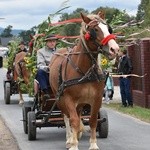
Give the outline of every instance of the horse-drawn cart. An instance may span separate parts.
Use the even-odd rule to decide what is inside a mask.
[[[57,103],[57,99],[54,98],[52,94],[52,98],[49,99],[44,102],[42,100],[42,94],[40,90],[39,93],[35,96],[34,101],[31,101],[25,102],[22,108],[23,119],[23,123],[24,133],[27,134],[28,134],[28,140],[36,140],[36,130],[37,128],[48,127],[65,127],[64,119],[62,114],[56,104]],[[97,131],[100,138],[107,138],[108,134],[108,118],[107,113],[104,109],[100,109],[97,120],[98,120]],[[84,125],[89,125],[90,111],[90,107],[87,105],[85,105],[83,109],[81,119]]]
[[[19,103],[21,106],[24,102],[22,94],[23,90],[22,92],[20,85],[22,84],[20,83],[25,83],[26,85],[27,86],[28,86],[29,80],[29,71],[27,69],[26,64],[24,60],[25,56],[26,56],[26,52],[22,52],[24,51],[17,53],[15,56],[12,69],[9,70],[9,74],[8,71],[6,75],[6,80],[3,81],[4,89],[4,99],[6,104],[10,104],[10,99],[11,95],[15,94],[19,94],[20,98],[19,99]]]
[[[66,127],[66,146],[70,150],[74,150],[78,149],[78,140],[84,129],[84,125],[89,125],[90,129],[90,145],[89,149],[95,150],[99,149],[97,143],[96,131],[98,131],[99,137],[106,138],[108,134],[108,119],[107,114],[105,110],[101,109],[103,92],[104,90],[106,77],[101,69],[97,63],[98,55],[100,53],[104,54],[107,58],[111,59],[115,58],[117,53],[118,53],[119,47],[115,40],[115,35],[111,34],[104,18],[105,14],[100,11],[97,15],[89,15],[87,16],[81,13],[82,23],[81,25],[80,36],[78,43],[72,49],[62,48],[55,53],[54,52],[49,65],[50,70],[49,75],[49,79],[52,90],[55,96],[53,98],[50,94],[51,99],[45,100],[42,99],[42,93],[39,91],[32,105],[28,104],[23,106],[23,114],[24,130],[27,135],[28,132],[28,140],[36,140],[36,128],[39,127]]]

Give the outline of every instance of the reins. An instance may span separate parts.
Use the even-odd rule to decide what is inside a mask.
[[[58,55],[63,57],[66,59],[63,59],[59,67],[59,84],[57,93],[58,99],[59,99],[61,95],[62,95],[65,88],[75,85],[85,83],[97,81],[99,81],[99,82],[106,79],[106,76],[99,67],[97,63],[97,57],[99,53],[103,53],[102,46],[106,45],[108,42],[110,40],[115,38],[115,36],[111,34],[106,37],[99,42],[99,44],[96,40],[96,35],[95,37],[93,40],[93,42],[96,46],[95,51],[91,51],[89,47],[88,47],[86,43],[87,41],[85,40],[90,40],[86,37],[90,36],[85,34],[89,32],[86,30],[84,35],[83,30],[83,28],[80,37],[80,43],[79,43],[76,45],[79,46],[79,44],[82,46],[83,51],[79,52],[73,52],[73,50],[69,51],[66,53],[61,54],[56,52],[54,55]],[[70,56],[75,55],[79,55],[81,54],[87,54],[87,55],[91,61],[92,64],[90,68],[85,72],[82,71],[72,60]],[[76,77],[72,79],[67,80],[67,71],[68,63],[81,75],[80,77]],[[85,29],[87,29],[87,27],[91,25],[91,26],[96,27],[94,26],[98,25],[98,21],[94,20],[92,20],[87,26],[87,23]],[[62,79],[62,65],[65,60],[66,60],[66,62],[64,70],[64,79]],[[94,28],[93,30],[92,28],[93,32],[95,32]],[[59,25],[60,23],[56,24]],[[92,34],[94,34],[97,35],[94,33]],[[92,40],[91,41],[92,43]]]

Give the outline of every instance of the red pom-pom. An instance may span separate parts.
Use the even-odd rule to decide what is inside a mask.
[[[33,47],[33,42],[29,42],[28,46],[31,47]]]
[[[85,36],[84,34],[85,40],[89,40],[90,38],[90,33],[88,32],[86,32]]]

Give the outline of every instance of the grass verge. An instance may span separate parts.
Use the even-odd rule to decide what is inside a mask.
[[[110,108],[119,112],[121,112],[125,114],[127,114],[134,117],[139,119],[145,122],[150,123],[150,109],[143,108],[135,105],[134,105],[133,109],[132,107],[122,107],[120,103],[110,103],[109,105],[105,104],[102,105],[108,108]]]

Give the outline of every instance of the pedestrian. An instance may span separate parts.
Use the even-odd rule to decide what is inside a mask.
[[[57,38],[55,35],[51,34],[52,35],[48,35],[45,39],[46,45],[42,48],[37,51],[37,66],[38,70],[36,76],[36,80],[39,84],[40,88],[44,94],[43,98],[45,99],[45,100],[50,98],[49,91],[50,84],[49,83],[49,65],[51,58],[53,54],[56,50]]]
[[[120,77],[119,77],[120,93],[121,94],[122,106],[125,107],[129,106],[133,107],[133,103],[132,99],[130,86],[131,84],[131,77],[122,76]],[[121,49],[119,54],[120,58],[119,59],[118,70],[118,74],[122,75],[126,75],[131,74],[131,73],[133,69],[132,65],[131,60],[127,54],[127,51],[125,47]]]
[[[104,99],[107,105],[108,103],[109,105],[110,100],[114,99],[113,98],[114,90],[114,84],[112,76],[108,73],[110,72],[107,72],[107,76],[106,83],[104,90]]]

